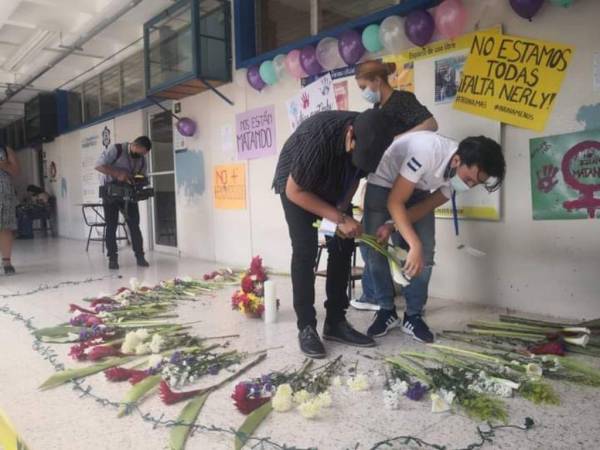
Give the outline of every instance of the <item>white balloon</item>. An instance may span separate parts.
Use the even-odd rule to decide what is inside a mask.
[[[273,63],[274,67],[277,77],[278,80],[280,80],[288,75],[285,64],[286,55],[282,54],[278,54],[273,60]]]
[[[338,44],[338,39],[331,37],[326,37],[319,42],[316,48],[316,58],[320,65],[326,70],[332,70],[336,68],[343,67],[346,65],[339,53]]]
[[[403,20],[398,16],[394,16],[392,15],[383,20],[380,26],[380,40],[387,53],[399,53],[403,50],[411,46],[405,34],[404,29]]]

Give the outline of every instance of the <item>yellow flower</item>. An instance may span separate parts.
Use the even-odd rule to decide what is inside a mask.
[[[296,403],[301,404],[306,402],[312,399],[313,396],[307,391],[303,389],[293,394],[293,398]]]
[[[363,374],[360,374],[348,379],[347,382],[348,387],[353,391],[361,391],[368,390],[370,386],[367,376]]]
[[[272,406],[275,411],[282,412],[289,411],[292,407],[292,390],[290,384],[283,384],[277,387],[276,392],[271,401]]]
[[[331,406],[332,402],[331,394],[327,391],[326,391],[321,393],[313,400],[316,402],[323,408],[327,408]]]
[[[313,399],[305,402],[299,405],[298,409],[303,417],[308,419],[312,419],[316,417],[320,413],[321,409],[321,404],[317,399]]]

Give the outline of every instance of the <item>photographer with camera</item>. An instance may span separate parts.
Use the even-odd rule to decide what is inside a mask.
[[[110,146],[105,150],[97,161],[95,169],[104,175],[100,193],[104,207],[106,226],[105,238],[109,263],[109,269],[115,270],[119,269],[116,236],[119,218],[119,210],[123,213],[130,233],[132,245],[138,266],[148,268],[149,264],[144,257],[143,240],[139,225],[139,210],[137,201],[146,197],[137,197],[135,193],[140,181],[145,182],[147,173],[145,157],[151,149],[151,140],[145,136],[140,136],[130,143],[117,143]]]

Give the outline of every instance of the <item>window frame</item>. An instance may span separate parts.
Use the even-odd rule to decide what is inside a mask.
[[[256,55],[255,6],[255,0],[234,0],[234,17],[236,69],[247,68],[271,59],[280,54],[286,54],[290,51],[309,45],[315,45],[322,39],[326,37],[336,37],[349,29],[362,29],[373,23],[379,23],[385,18],[391,15],[397,15],[404,16],[414,10],[431,8],[437,6],[442,0],[405,0],[400,4],[392,6],[371,14],[350,21],[338,26],[324,30],[291,43],[261,54]],[[311,29],[313,29],[314,15],[318,8],[311,8]]]

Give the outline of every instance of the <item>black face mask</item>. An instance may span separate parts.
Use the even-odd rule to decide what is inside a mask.
[[[130,157],[133,159],[139,159],[143,157],[143,155],[139,153],[130,151]]]

